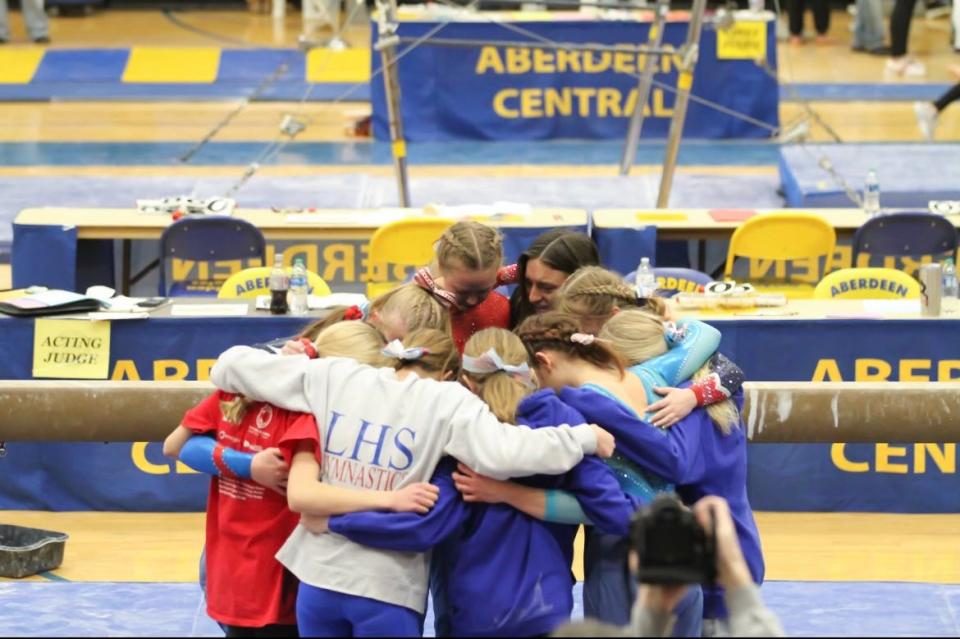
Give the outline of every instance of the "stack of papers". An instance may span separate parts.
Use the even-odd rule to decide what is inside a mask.
[[[364,294],[344,293],[335,293],[327,296],[308,296],[308,307],[312,310],[317,310],[333,308],[343,306],[356,306],[363,307],[369,302]],[[259,295],[256,299],[256,310],[270,310],[270,295]]]
[[[248,313],[248,306],[246,303],[240,304],[175,304],[171,308],[171,316],[190,317],[233,316],[246,316]]]

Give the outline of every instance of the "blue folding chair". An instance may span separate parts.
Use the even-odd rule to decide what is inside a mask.
[[[168,291],[166,284],[166,272],[167,260],[173,258],[200,261],[243,260],[246,268],[246,260],[259,259],[262,265],[265,255],[265,240],[259,229],[249,222],[232,216],[195,215],[182,218],[165,229],[160,240],[160,257],[159,294],[163,296],[183,294],[216,296],[219,289],[219,283],[214,283],[196,290],[180,282],[175,282]]]
[[[671,297],[682,292],[694,292],[699,287],[714,280],[709,275],[698,270],[678,267],[654,268],[654,274],[657,280],[658,288],[658,294],[663,297]],[[635,280],[636,270],[624,277],[627,282],[633,284]]]
[[[852,265],[857,266],[858,255],[862,252],[874,256],[913,257],[931,255],[955,254],[958,246],[957,230],[951,222],[942,216],[923,212],[904,212],[877,216],[864,223],[855,233],[852,248]]]

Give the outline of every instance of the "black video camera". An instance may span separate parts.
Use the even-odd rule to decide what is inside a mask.
[[[658,495],[650,505],[637,512],[631,521],[630,534],[631,547],[639,556],[640,569],[637,578],[640,583],[669,585],[692,584],[714,584],[716,577],[716,539],[715,532],[708,535],[691,511],[685,508],[674,495]]]

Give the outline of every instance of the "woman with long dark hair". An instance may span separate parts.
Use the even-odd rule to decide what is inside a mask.
[[[510,326],[516,327],[529,316],[550,310],[553,297],[569,276],[583,266],[600,265],[599,254],[594,241],[585,234],[562,229],[555,229],[539,235],[518,259],[518,285],[510,299]]]

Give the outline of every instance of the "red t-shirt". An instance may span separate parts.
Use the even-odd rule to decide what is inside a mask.
[[[275,555],[299,522],[299,515],[289,510],[285,497],[250,480],[227,477],[213,477],[208,498],[206,526],[207,598],[209,616],[224,624],[246,627],[260,627],[272,624],[294,624],[298,581],[275,559]],[[249,404],[241,424],[235,425],[223,420],[219,402],[233,400],[233,394],[217,391],[185,415],[181,425],[197,433],[215,433],[217,442],[224,447],[251,453],[277,446],[288,430],[312,427],[316,431],[316,423],[312,415],[287,411],[260,402]]]
[[[509,299],[496,292],[491,292],[481,304],[461,312],[451,311],[452,336],[458,350],[462,354],[466,343],[473,334],[486,328],[509,328],[510,314]]]

